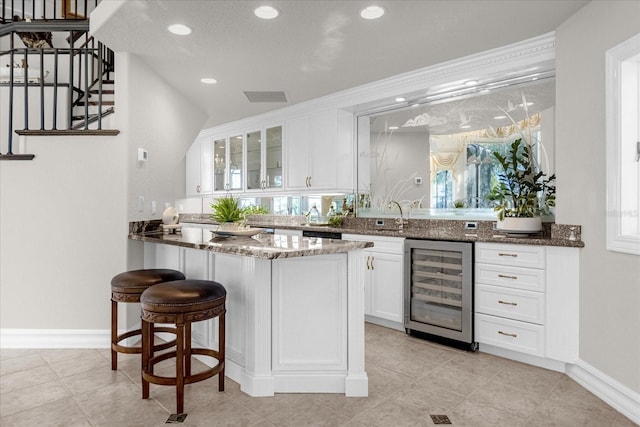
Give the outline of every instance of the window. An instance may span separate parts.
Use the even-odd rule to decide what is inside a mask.
[[[640,255],[640,33],[606,52],[606,113],[607,149],[606,153],[607,201],[607,249],[610,250]]]

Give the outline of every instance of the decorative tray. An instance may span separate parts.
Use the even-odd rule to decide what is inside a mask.
[[[233,230],[211,230],[212,233],[221,236],[252,236],[260,233],[265,229],[259,228],[240,228]]]

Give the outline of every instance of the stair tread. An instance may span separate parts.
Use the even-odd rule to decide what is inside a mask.
[[[114,101],[109,101],[103,100],[102,103],[102,105],[108,105],[112,106],[115,105]],[[88,104],[90,106],[95,106],[100,105],[100,102],[96,101],[89,101]],[[83,101],[79,101],[81,102],[78,102],[77,106],[85,106],[85,102]]]
[[[118,135],[120,131],[119,130],[105,129],[91,129],[87,130],[83,129],[70,129],[68,130],[16,130],[15,132],[19,135],[46,136],[113,136]]]
[[[102,94],[114,94],[115,92],[115,90],[109,89],[103,89],[102,92]],[[99,94],[100,91],[98,89],[94,89],[89,91],[91,92],[89,93],[95,94]]]

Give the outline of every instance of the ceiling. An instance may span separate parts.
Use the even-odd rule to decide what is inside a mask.
[[[94,35],[114,50],[135,53],[159,75],[207,113],[209,117],[205,127],[218,125],[298,103],[403,73],[523,40],[552,31],[589,1],[578,0],[524,0],[364,1],[281,0],[245,1],[108,0],[99,5],[110,8],[110,16],[96,25],[91,20]],[[288,102],[249,102],[244,91],[284,91]],[[275,6],[281,15],[272,21],[255,18],[252,10],[264,4]],[[369,21],[361,18],[358,11],[372,4],[381,6],[387,11],[381,19]],[[167,27],[174,23],[186,24],[194,30],[189,36],[177,36],[168,32]],[[214,77],[219,83],[206,86],[198,80],[203,77]]]

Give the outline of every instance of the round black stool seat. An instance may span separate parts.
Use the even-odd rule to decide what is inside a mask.
[[[117,369],[117,353],[133,354],[142,352],[142,346],[126,346],[119,343],[123,340],[137,335],[141,335],[141,329],[132,330],[119,335],[117,326],[118,316],[118,308],[117,303],[138,303],[144,290],[159,283],[185,279],[184,274],[178,271],[170,269],[144,269],[124,272],[114,276],[111,282],[111,299],[112,303],[111,316],[111,350],[112,370]],[[169,348],[175,345],[175,340],[156,346],[156,350],[161,350]],[[166,327],[158,327],[153,332],[164,332],[175,333],[175,329]]]
[[[198,280],[179,280],[157,284],[145,290],[140,297],[142,312],[142,362],[143,368],[142,375],[143,399],[149,398],[149,383],[176,386],[177,414],[184,413],[184,385],[204,380],[217,374],[219,378],[219,391],[224,391],[226,290],[222,285],[214,281]],[[218,350],[191,347],[191,323],[210,319],[218,317]],[[154,323],[174,323],[176,327],[176,350],[154,356],[151,328]],[[210,357],[218,361],[215,366],[197,374],[191,375],[191,357],[195,354]],[[155,363],[176,357],[176,377],[166,377],[155,375],[153,371]]]

